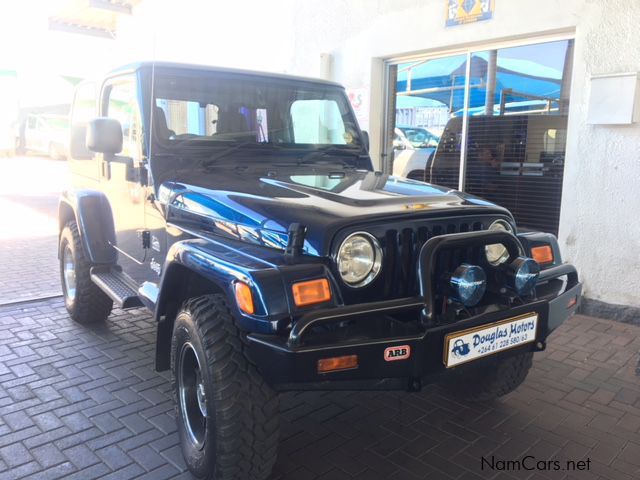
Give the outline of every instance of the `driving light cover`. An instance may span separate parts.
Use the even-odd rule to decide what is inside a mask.
[[[525,257],[517,257],[514,261],[509,264],[504,266],[507,272],[507,280],[509,287],[519,295],[527,295],[532,292],[536,285],[540,270],[539,264],[533,259]]]
[[[509,252],[505,246],[499,243],[485,246],[485,251],[488,262],[492,265],[496,266],[501,264],[508,260],[509,256]],[[490,231],[503,231],[513,233],[513,229],[507,221],[499,219],[493,222],[488,229]]]
[[[479,266],[463,263],[452,274],[449,281],[450,293],[450,297],[454,300],[468,307],[476,305],[482,298],[486,290],[487,282],[487,278],[483,269]]]
[[[550,245],[542,245],[531,248],[531,256],[537,263],[542,265],[552,263],[554,262],[554,258],[553,251]]]
[[[292,285],[292,289],[295,305],[301,307],[326,302],[331,299],[331,292],[328,280],[325,278],[321,278],[321,279],[299,282]]]
[[[382,250],[377,240],[370,234],[366,232],[357,232],[348,236],[343,242],[338,250],[337,261],[337,265],[340,276],[345,283],[352,287],[362,287],[370,283],[377,277],[381,270],[382,266]]]
[[[246,283],[238,281],[234,285],[234,291],[237,304],[240,310],[248,314],[255,314],[255,309],[251,289]]]

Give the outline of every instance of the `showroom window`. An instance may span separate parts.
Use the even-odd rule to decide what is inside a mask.
[[[395,175],[422,180],[465,191],[499,204],[509,209],[522,229],[537,229],[557,234],[560,210],[573,50],[573,39],[563,39],[549,42],[491,48],[447,56],[416,58],[389,63],[389,125],[393,125],[393,132],[387,131],[387,168]]]

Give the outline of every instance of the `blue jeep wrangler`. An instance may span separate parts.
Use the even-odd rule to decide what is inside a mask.
[[[512,215],[501,207],[457,191],[373,171],[366,134],[359,129],[343,87],[334,83],[287,76],[176,64],[142,63],[115,70],[97,83],[83,83],[77,89],[71,115],[70,159],[72,186],[61,196],[59,258],[66,307],[73,320],[83,324],[106,321],[114,304],[121,308],[148,307],[157,323],[156,369],[172,369],[178,430],[186,463],[195,477],[217,479],[263,479],[268,477],[277,455],[279,390],[391,389],[419,390],[423,383],[438,381],[455,394],[471,400],[486,400],[512,391],[526,378],[535,351],[544,350],[547,336],[577,309],[582,289],[575,268],[562,261],[556,239],[550,234],[517,231]]]

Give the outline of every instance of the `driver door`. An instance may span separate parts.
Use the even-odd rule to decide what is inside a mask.
[[[108,160],[103,157],[100,161],[101,184],[111,206],[116,234],[116,243],[115,247],[118,252],[118,263],[128,275],[138,282],[143,281],[148,274],[148,269],[145,265],[146,258],[144,244],[146,187],[140,175],[143,157],[142,132],[142,125],[136,78],[132,75],[112,79],[104,85],[102,97],[102,115],[120,121],[123,133],[123,147],[120,153]]]

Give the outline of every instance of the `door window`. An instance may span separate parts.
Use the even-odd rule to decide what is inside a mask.
[[[141,117],[138,105],[137,92],[134,79],[128,79],[124,80],[118,80],[107,87],[106,115],[110,118],[118,120],[122,126],[123,138],[123,146],[121,155],[136,158],[141,158],[141,136],[142,132]]]

